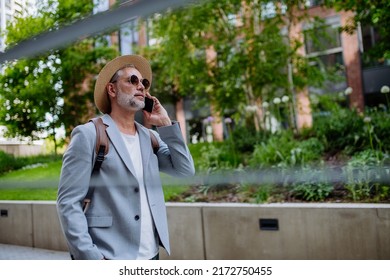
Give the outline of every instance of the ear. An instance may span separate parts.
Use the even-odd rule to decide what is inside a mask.
[[[116,95],[116,89],[113,83],[108,83],[106,87],[107,92],[111,97],[115,97]]]

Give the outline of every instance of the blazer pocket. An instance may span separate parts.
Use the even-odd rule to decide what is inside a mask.
[[[111,227],[113,222],[113,220],[112,216],[87,216],[86,219],[87,219],[88,227]]]

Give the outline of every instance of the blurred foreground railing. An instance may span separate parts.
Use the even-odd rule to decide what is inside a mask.
[[[245,184],[263,185],[275,184],[273,185],[305,183],[337,183],[341,184],[360,183],[371,183],[390,184],[390,166],[371,166],[353,167],[345,165],[341,166],[321,167],[287,168],[242,169],[228,170],[214,170],[211,172],[197,172],[195,176],[188,178],[179,178],[168,176],[162,176],[163,185],[179,186],[188,185],[194,186],[201,185]],[[19,179],[0,179],[0,188],[21,187],[38,188],[58,186],[58,178],[52,178],[36,180],[29,180],[29,178]],[[114,184],[116,178],[112,178]]]

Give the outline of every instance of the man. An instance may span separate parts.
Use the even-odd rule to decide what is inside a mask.
[[[195,171],[192,158],[182,136],[178,123],[171,121],[166,111],[156,97],[152,97],[148,92],[152,79],[152,71],[149,63],[145,58],[135,55],[119,56],[105,65],[99,74],[95,86],[94,97],[97,108],[103,113],[102,119],[109,138],[109,151],[99,171],[92,174],[95,159],[96,131],[92,122],[76,127],[72,132],[70,145],[64,155],[58,192],[57,207],[60,220],[73,259],[158,259],[160,245],[170,254],[170,248],[165,204],[160,176],[160,171],[179,177],[193,176]],[[148,129],[135,121],[135,114],[145,106],[145,96],[154,100],[154,106],[151,113],[143,111],[145,121],[157,127],[157,132]],[[83,213],[82,202],[91,186],[95,186],[91,204],[85,214]],[[154,133],[159,143],[158,152],[153,151],[150,133]]]

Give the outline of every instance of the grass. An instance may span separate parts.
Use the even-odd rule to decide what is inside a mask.
[[[22,169],[6,173],[0,177],[0,200],[56,200],[58,180],[60,174],[61,162],[62,161],[58,160],[53,162],[43,164],[29,165]]]
[[[0,192],[0,200],[39,200],[52,201],[56,200],[57,193],[57,189],[55,188],[19,188],[15,189],[1,189]]]
[[[27,166],[26,168],[6,173],[0,177],[0,200],[56,200],[58,184],[62,162],[61,159],[53,162]],[[170,183],[164,184],[164,190],[165,200],[168,201],[175,197],[189,188],[190,187]],[[161,174],[163,182],[165,180],[169,180],[169,176],[165,174]]]

